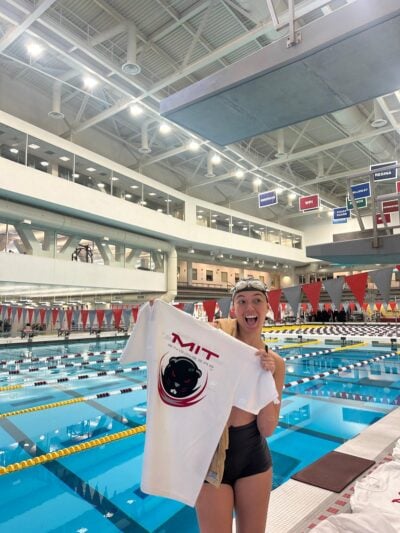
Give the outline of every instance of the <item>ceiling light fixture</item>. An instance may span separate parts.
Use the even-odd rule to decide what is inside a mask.
[[[221,158],[218,154],[214,153],[211,158],[211,161],[213,165],[217,165],[221,163]]]
[[[83,79],[84,87],[87,89],[91,90],[95,88],[97,86],[98,82],[96,79],[90,76],[85,76]]]
[[[43,50],[43,48],[40,44],[32,42],[27,45],[27,50],[30,56],[34,58],[39,57],[41,54]]]
[[[137,104],[134,104],[130,106],[129,111],[130,109],[130,114],[135,117],[140,116],[143,112],[143,108]]]
[[[164,135],[164,134],[168,134],[171,130],[171,127],[166,123],[161,123],[159,129],[160,133]]]
[[[237,169],[235,173],[235,177],[239,179],[244,177],[245,174],[243,170],[241,169]]]
[[[200,145],[197,141],[193,140],[191,140],[188,145],[189,150],[190,150],[195,152],[199,150],[200,146]]]

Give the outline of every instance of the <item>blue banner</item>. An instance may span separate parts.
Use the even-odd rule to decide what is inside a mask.
[[[377,181],[397,178],[397,161],[389,162],[371,165],[370,169],[373,173],[374,181]],[[391,167],[384,170],[378,170],[386,167]]]
[[[368,182],[350,186],[352,191],[353,191],[353,195],[355,200],[362,198],[367,198],[371,196],[370,183]]]
[[[278,202],[277,195],[276,191],[269,191],[267,192],[259,193],[258,198],[259,208],[265,207],[277,204]]]
[[[341,208],[334,208],[333,211],[333,221],[335,222],[339,220],[348,220],[346,219],[350,218],[350,212],[347,208],[343,207],[339,207]]]

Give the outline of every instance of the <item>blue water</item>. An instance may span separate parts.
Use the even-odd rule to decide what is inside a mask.
[[[119,362],[109,360],[120,356],[114,351],[123,348],[124,340],[116,343],[100,342],[35,347],[30,351],[18,348],[0,350],[0,361],[13,361],[24,358],[26,362],[0,366],[0,387],[15,385],[19,388],[0,392],[1,412],[6,413],[81,397],[90,398],[83,402],[16,415],[0,420],[0,465],[4,466],[57,450],[123,431],[145,423],[146,393],[144,389],[99,399],[93,395],[140,386],[146,382],[146,370],[137,370],[121,373],[111,373],[119,368]],[[0,476],[0,531],[71,532],[145,531],[163,533],[182,531],[189,533],[198,531],[194,510],[177,502],[144,494],[140,489],[144,433],[135,435],[89,449],[36,466]],[[274,487],[280,485],[296,472],[359,433],[400,404],[400,360],[396,355],[380,362],[290,387],[284,392],[279,427],[268,441],[274,461]],[[287,383],[382,354],[382,350],[349,349],[287,362]],[[308,353],[322,349],[317,345],[309,348],[282,350],[283,357]],[[45,361],[47,357],[78,354],[74,357]],[[92,364],[83,366],[62,367],[67,364],[80,364],[84,362]],[[113,352],[90,357],[87,352]],[[53,383],[59,378],[69,378],[65,382]],[[103,370],[108,375],[96,376]],[[46,385],[33,384],[39,382],[50,382]],[[28,361],[32,356],[40,361]]]

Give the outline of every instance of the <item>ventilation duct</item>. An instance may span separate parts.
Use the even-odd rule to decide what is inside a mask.
[[[134,25],[130,25],[128,28],[127,56],[126,61],[121,68],[124,73],[130,75],[136,75],[140,73],[141,69],[137,62],[136,53],[137,49],[136,34],[136,28]]]
[[[48,116],[52,118],[57,120],[65,118],[64,117],[64,113],[61,112],[61,91],[62,85],[60,82],[56,82],[53,86],[52,103],[52,108],[50,112],[49,110]]]
[[[356,107],[333,112],[332,115],[335,119],[348,133],[353,134],[360,133],[360,129],[365,122],[365,117]],[[380,161],[390,161],[393,157],[393,147],[385,140],[383,136],[377,136],[375,137],[357,141],[361,144],[375,157]]]
[[[147,122],[142,125],[141,132],[141,147],[138,149],[140,153],[145,154],[147,154],[151,152],[151,148],[149,147],[148,138],[148,130],[149,122]]]

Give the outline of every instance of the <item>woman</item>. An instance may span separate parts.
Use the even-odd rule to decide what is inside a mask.
[[[267,512],[272,483],[272,468],[271,457],[265,439],[272,434],[278,423],[280,406],[285,370],[284,361],[275,353],[266,348],[261,335],[266,314],[269,308],[266,286],[259,280],[250,278],[239,281],[232,290],[232,303],[236,320],[222,319],[215,325],[256,349],[255,354],[259,357],[262,369],[272,371],[280,400],[266,405],[257,416],[236,407],[232,408],[227,425],[229,433],[229,442],[225,460],[221,485],[217,487],[206,481],[202,488],[196,504],[196,509],[201,533],[232,533],[233,510],[236,517],[236,526],[238,533],[265,533]]]

